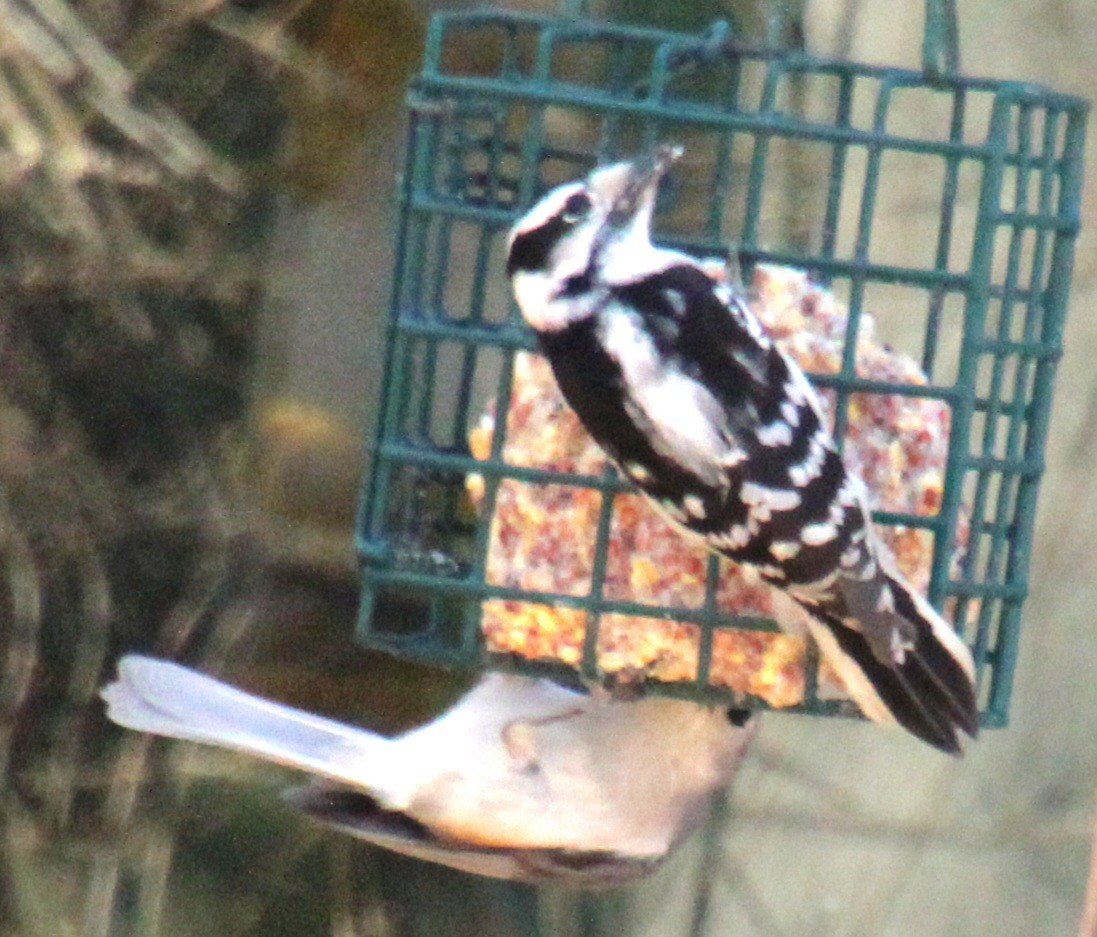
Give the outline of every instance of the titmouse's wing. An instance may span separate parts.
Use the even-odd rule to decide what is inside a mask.
[[[370,795],[318,781],[286,792],[284,799],[314,819],[334,829],[406,856],[440,864],[465,872],[496,878],[567,887],[600,888],[624,884],[650,874],[666,857],[635,858],[607,852],[477,845],[441,838],[428,827],[413,820],[405,814],[386,810]]]
[[[471,854],[479,858],[475,872],[520,876],[536,859],[571,855],[578,863],[622,859],[626,865],[649,866],[658,862],[700,822],[711,793],[731,779],[752,731],[731,725],[722,711],[673,700],[612,701],[584,696],[541,679],[491,674],[438,719],[391,741],[370,732],[260,699],[171,663],[130,656],[120,662],[118,680],[103,691],[111,719],[130,728],[232,748],[302,769],[369,795],[380,811],[348,824],[343,810],[324,818],[393,849],[393,815],[403,815],[426,834],[411,836],[401,827],[403,850],[464,869]],[[512,860],[493,864],[486,859],[507,852]]]

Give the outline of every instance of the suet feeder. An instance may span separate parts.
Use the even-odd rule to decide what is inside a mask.
[[[929,598],[974,648],[984,725],[1005,724],[1028,576],[1034,517],[1078,226],[1086,103],[1028,83],[959,75],[949,5],[930,2],[921,71],[830,60],[741,41],[720,23],[701,35],[678,34],[567,15],[556,17],[490,10],[438,14],[429,25],[424,67],[409,89],[407,153],[399,187],[399,223],[379,427],[361,512],[358,546],[365,581],[359,636],[368,645],[422,661],[462,668],[504,667],[590,685],[607,680],[598,628],[615,615],[679,623],[698,639],[691,673],[647,681],[646,689],[712,702],[759,703],[709,679],[720,635],[777,628],[772,620],[728,613],[717,600],[721,567],[707,558],[697,601],[652,603],[606,588],[615,502],[629,487],[611,470],[588,473],[507,459],[517,355],[535,345],[515,309],[503,274],[508,226],[547,188],[665,141],[684,144],[687,156],[665,185],[656,222],[656,238],[700,256],[737,258],[746,281],[757,265],[776,264],[804,271],[848,309],[835,367],[811,377],[833,400],[836,438],[846,440],[855,409],[871,400],[925,400],[948,413],[938,493],[925,510],[878,510],[873,517],[884,528],[923,532]],[[573,535],[589,543],[588,576],[580,589],[515,583],[491,574],[493,518],[506,485],[561,488],[591,495],[590,529]],[[569,660],[534,660],[488,647],[480,624],[490,603],[567,612],[583,622],[579,646]],[[897,342],[920,372],[916,379],[881,379],[858,368],[857,330],[870,314],[882,339]],[[849,708],[827,699],[809,665],[799,711],[840,712]],[[475,455],[469,433],[493,412],[493,431]],[[898,446],[911,427],[892,426]]]

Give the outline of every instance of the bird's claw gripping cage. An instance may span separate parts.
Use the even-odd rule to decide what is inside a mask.
[[[365,575],[360,635],[367,644],[418,659],[461,667],[504,666],[595,683],[606,678],[597,658],[599,620],[614,613],[694,623],[700,642],[693,678],[651,687],[703,700],[726,701],[735,696],[708,683],[713,637],[725,628],[773,626],[716,610],[716,559],[709,560],[704,600],[695,607],[649,605],[603,594],[613,497],[627,486],[612,473],[584,475],[504,461],[505,419],[498,419],[486,459],[472,457],[468,435],[491,401],[503,415],[511,399],[515,354],[534,345],[514,310],[503,274],[507,227],[544,189],[665,140],[686,144],[686,165],[671,172],[673,211],[659,213],[657,237],[699,255],[726,256],[733,242],[746,269],[759,262],[791,265],[832,286],[849,308],[846,346],[837,372],[813,377],[836,395],[836,437],[844,435],[851,403],[870,394],[941,400],[951,413],[951,427],[938,510],[931,514],[876,512],[878,523],[928,530],[934,540],[929,599],[951,617],[975,651],[984,724],[1004,723],[1027,579],[1036,498],[1078,224],[1085,103],[1029,84],[950,75],[928,47],[924,72],[832,61],[738,42],[721,26],[695,37],[589,20],[479,11],[437,15],[429,28],[424,68],[409,91],[409,124],[379,430],[361,516],[358,545]],[[573,486],[598,493],[589,588],[576,595],[499,584],[485,574],[495,496],[505,481]],[[587,630],[574,666],[487,653],[480,629],[481,603],[494,598],[581,610]],[[925,384],[872,380],[856,372],[854,339],[864,311],[879,312],[893,310],[879,331],[904,335],[928,380]],[[801,710],[830,711],[810,680]],[[960,525],[968,531],[964,557],[955,563],[953,545]],[[483,480],[478,507],[465,494],[470,476]],[[902,209],[902,228],[887,219]]]

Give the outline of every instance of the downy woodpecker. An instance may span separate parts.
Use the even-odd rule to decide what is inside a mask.
[[[961,733],[975,737],[978,725],[973,662],[968,648],[931,605],[906,582],[872,529],[862,482],[846,470],[825,423],[819,400],[802,371],[766,334],[738,291],[714,277],[694,257],[652,245],[650,229],[659,180],[681,150],[662,146],[650,158],[598,168],[586,178],[551,190],[518,221],[509,234],[507,270],[520,311],[551,365],[562,393],[591,435],[622,473],[682,528],[734,562],[753,566],[768,583],[788,593],[807,613],[811,634],[864,713],[876,721],[897,722],[926,742],[952,754],[961,751]]]

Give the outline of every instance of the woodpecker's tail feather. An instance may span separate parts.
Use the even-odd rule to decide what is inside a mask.
[[[382,764],[389,740],[362,729],[319,717],[242,691],[175,663],[129,654],[119,661],[117,680],[101,690],[109,718],[116,723],[135,730],[232,749],[360,787],[372,766]]]
[[[866,716],[876,721],[897,723],[922,740],[950,754],[962,753],[961,733],[974,738],[978,731],[978,707],[974,685],[974,668],[969,649],[937,612],[900,577],[885,574],[895,600],[894,611],[913,627],[908,645],[884,660],[864,635],[873,625],[869,621],[856,628],[846,625],[842,616],[818,602],[800,601],[808,614],[811,634]]]

